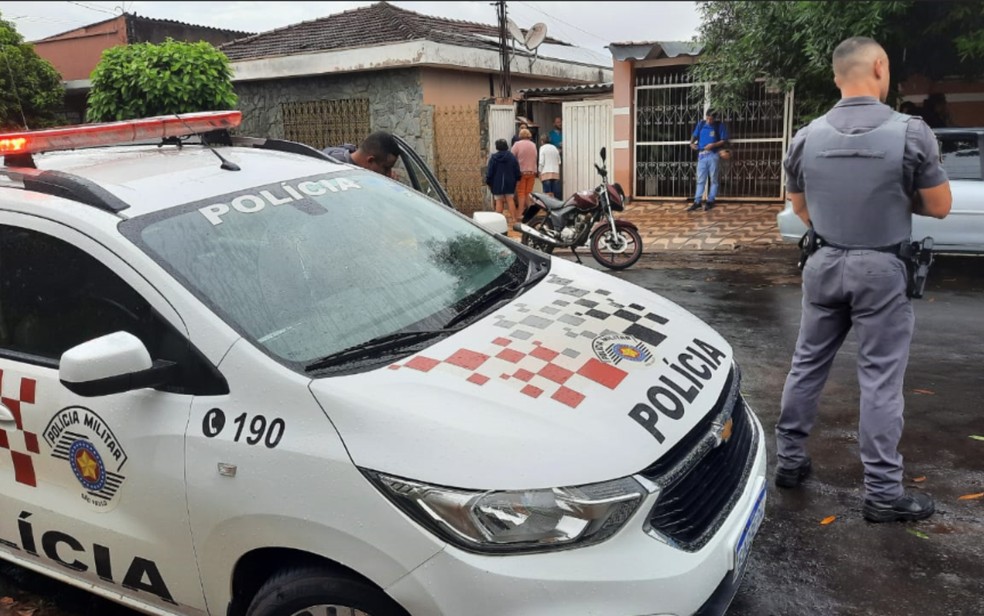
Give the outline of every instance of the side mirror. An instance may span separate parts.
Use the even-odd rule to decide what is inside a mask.
[[[130,333],[120,331],[85,342],[65,351],[61,357],[59,368],[59,381],[72,392],[85,397],[103,396],[162,385],[171,381],[176,374],[177,364],[166,361],[153,361],[143,342]]]
[[[602,162],[603,163],[607,162],[606,161],[607,148],[606,147],[602,147],[600,151],[600,155]]]
[[[507,234],[508,227],[506,217],[502,214],[495,212],[490,212],[481,211],[473,213],[473,220],[490,232],[503,235]]]

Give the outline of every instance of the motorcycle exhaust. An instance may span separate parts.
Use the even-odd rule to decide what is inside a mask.
[[[567,247],[569,245],[543,234],[523,223],[517,223],[513,225],[513,230],[536,238],[541,241],[556,247]]]

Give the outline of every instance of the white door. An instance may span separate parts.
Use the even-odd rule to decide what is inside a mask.
[[[489,147],[489,152],[484,153],[488,155],[495,151],[495,143],[497,139],[505,139],[511,146],[511,140],[516,132],[516,118],[514,105],[490,105],[488,113]]]
[[[6,557],[31,567],[43,567],[105,595],[122,596],[141,608],[203,615],[204,600],[192,545],[184,478],[184,437],[195,389],[174,386],[87,397],[69,391],[59,380],[58,365],[62,352],[78,344],[118,330],[128,331],[142,340],[154,359],[177,360],[189,347],[178,316],[148,283],[102,245],[59,224],[37,218],[0,213],[0,423],[0,548]],[[208,369],[184,362],[184,369]]]
[[[582,190],[590,190],[599,185],[601,180],[594,165],[601,164],[600,149],[605,146],[607,153],[607,164],[610,181],[613,175],[614,122],[613,117],[613,100],[607,99],[578,102],[565,102],[562,107],[563,112],[562,184],[565,197]]]

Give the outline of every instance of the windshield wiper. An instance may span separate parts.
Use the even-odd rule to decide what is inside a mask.
[[[545,262],[530,261],[526,280],[518,281],[512,285],[498,286],[489,289],[474,299],[445,324],[445,328],[453,327],[478,314],[491,311],[497,304],[504,303],[513,299],[523,290],[535,284],[544,278],[549,270]]]
[[[448,335],[459,330],[454,328],[443,328],[436,330],[417,330],[396,332],[373,339],[328,355],[305,366],[305,372],[312,372],[357,360],[375,356],[386,357],[388,352],[408,347],[420,342],[444,335]]]

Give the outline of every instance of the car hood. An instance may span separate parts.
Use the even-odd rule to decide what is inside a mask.
[[[440,485],[476,489],[530,489],[583,484],[625,476],[643,470],[664,454],[713,409],[729,378],[733,350],[716,332],[693,315],[660,296],[614,277],[555,258],[549,275],[526,293],[460,332],[391,365],[366,373],[313,380],[311,389],[340,434],[357,466]]]

